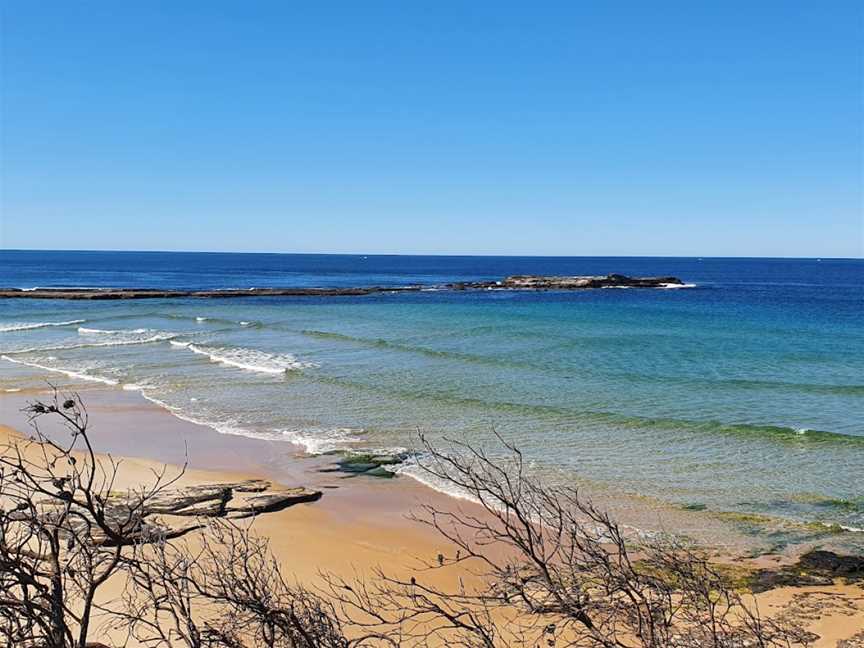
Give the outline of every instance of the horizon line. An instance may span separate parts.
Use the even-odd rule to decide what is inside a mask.
[[[55,252],[161,254],[216,254],[306,256],[411,257],[435,257],[466,258],[477,257],[500,258],[512,257],[519,258],[656,258],[679,259],[734,259],[839,260],[864,261],[864,253],[861,257],[828,256],[780,256],[716,255],[614,254],[593,255],[589,254],[529,254],[477,253],[466,254],[444,253],[422,253],[402,252],[398,253],[376,252],[325,252],[249,251],[196,250],[132,249],[82,249],[10,248],[0,247],[0,252]]]

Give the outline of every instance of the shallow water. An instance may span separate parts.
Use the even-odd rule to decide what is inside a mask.
[[[747,513],[768,517],[752,531],[769,543],[821,539],[820,523],[864,529],[864,264],[861,260],[431,257],[0,252],[0,286],[91,286],[203,288],[436,284],[457,280],[496,279],[516,273],[676,275],[696,287],[671,290],[599,290],[575,292],[438,291],[331,298],[265,298],[107,302],[0,300],[0,390],[39,384],[49,374],[58,380],[97,381],[139,391],[182,416],[226,432],[287,439],[316,452],[352,447],[411,447],[416,430],[488,444],[493,429],[521,447],[539,473],[613,497],[623,495],[669,509],[696,508],[734,520]],[[848,544],[864,543],[857,532],[831,536]]]

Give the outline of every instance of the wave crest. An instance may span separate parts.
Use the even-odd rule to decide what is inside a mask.
[[[112,386],[118,385],[119,381],[99,376],[94,376],[83,371],[79,371],[46,366],[36,363],[11,358],[3,354],[0,358],[13,363],[28,366],[49,372],[62,374],[69,377],[90,382],[97,382]]]
[[[199,345],[189,342],[172,341],[171,344],[176,347],[186,349],[194,353],[208,357],[212,362],[250,371],[277,375],[296,370],[319,366],[314,363],[301,361],[292,355],[282,354],[272,354],[252,349],[240,347],[223,347]]]
[[[29,330],[50,327],[58,327],[69,326],[86,322],[83,318],[82,319],[74,320],[58,322],[45,322],[27,323],[23,322],[17,323],[9,323],[0,325],[0,332],[7,332]]]

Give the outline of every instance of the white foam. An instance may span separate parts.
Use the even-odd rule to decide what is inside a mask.
[[[152,335],[144,338],[136,338],[126,339],[119,337],[116,339],[99,342],[86,342],[75,344],[49,346],[45,347],[31,347],[19,349],[5,349],[6,353],[11,354],[17,354],[52,351],[61,351],[85,348],[89,348],[146,344],[164,341],[174,338],[177,334],[162,332],[157,332]],[[57,358],[52,356],[47,359],[53,360]]]
[[[864,528],[856,527],[851,526],[820,521],[819,524],[824,527],[830,529],[839,528],[847,532],[853,532],[860,533],[864,532]]]
[[[121,386],[124,391],[143,391],[143,386],[133,383],[126,383]]]
[[[201,346],[186,342],[171,341],[172,346],[184,348],[194,353],[206,356],[213,362],[249,371],[272,374],[283,374],[289,371],[318,366],[314,363],[300,361],[291,355],[283,355],[271,354],[256,350],[239,347],[235,348]]]
[[[76,379],[93,382],[97,382],[113,386],[117,385],[118,381],[111,379],[92,375],[78,371],[69,370],[47,366],[31,362],[24,361],[11,358],[3,354],[0,358],[9,362],[28,366],[50,372],[59,373]]]
[[[695,288],[697,284],[689,283],[677,284],[671,283],[667,283],[660,286],[661,289],[678,289]]]
[[[0,325],[0,332],[6,332],[28,330],[50,327],[57,327],[68,326],[83,323],[87,320],[80,319],[78,320],[74,320],[59,322],[16,323],[12,323]]]
[[[209,318],[200,316],[195,318],[197,322],[203,322],[208,320]]]
[[[9,393],[13,393],[22,391],[21,390],[21,388],[8,388],[4,389],[4,392]]]
[[[216,421],[187,413],[180,408],[169,404],[147,393],[146,388],[141,393],[145,399],[168,411],[178,419],[191,423],[208,427],[219,433],[273,441],[282,441],[302,446],[308,454],[321,454],[337,450],[343,450],[364,441],[362,429],[342,428],[327,428],[313,427],[302,429],[275,429],[267,431],[255,431],[245,427],[236,421]],[[403,447],[370,451],[376,454],[398,454],[405,451]],[[190,397],[190,402],[196,402],[198,398]]]
[[[394,472],[400,475],[404,475],[436,491],[453,498],[478,503],[477,498],[472,496],[466,491],[457,487],[451,482],[436,477],[420,466],[416,458],[408,460],[402,464],[394,467]]]
[[[363,430],[347,428],[334,428],[330,429],[313,427],[302,429],[288,429],[276,430],[285,440],[305,448],[306,453],[314,455],[345,449],[353,445],[365,441],[362,436]]]
[[[198,425],[208,427],[220,433],[241,436],[255,437],[254,433],[238,426],[233,422],[215,422],[197,418],[187,414],[176,407],[170,405],[149,394],[146,391],[142,391],[142,396],[147,400],[168,411],[177,418],[184,421]]]
[[[148,329],[142,328],[132,329],[107,330],[103,329],[80,327],[78,329],[78,334],[89,335],[113,335],[136,334],[140,334],[148,332]]]

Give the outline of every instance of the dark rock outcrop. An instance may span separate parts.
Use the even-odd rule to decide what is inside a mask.
[[[372,477],[389,478],[395,477],[396,473],[385,467],[398,464],[407,459],[405,455],[348,454],[343,456],[331,467],[321,469],[320,472],[342,472],[349,476],[363,475]]]
[[[840,577],[848,582],[864,581],[864,556],[845,555],[823,550],[814,550],[802,555],[796,563],[776,569],[764,569],[755,571],[749,579],[750,588],[757,593],[780,587],[791,586],[829,586]]]
[[[142,501],[140,493],[134,491],[110,493],[104,504],[104,516],[108,527],[126,529],[126,542],[146,542],[154,539],[179,537],[204,526],[201,518],[225,517],[240,518],[278,511],[300,503],[316,501],[323,495],[320,491],[301,488],[272,488],[272,484],[264,480],[249,480],[244,482],[207,484],[162,491]],[[112,538],[105,536],[100,529],[88,526],[81,529],[97,545],[112,546],[116,543]],[[50,504],[59,505],[63,502],[46,502],[45,516],[55,515]],[[128,529],[134,529],[134,533],[129,534]]]
[[[325,297],[360,296],[378,293],[418,292],[431,288],[450,290],[569,290],[599,288],[659,288],[684,284],[678,277],[630,277],[618,274],[603,276],[556,276],[514,275],[498,281],[460,282],[436,286],[413,285],[388,287],[382,286],[339,288],[263,288],[212,290],[169,290],[142,288],[108,288],[78,289],[44,288],[25,290],[14,288],[0,289],[0,298],[94,300],[194,298],[283,297],[312,296]]]
[[[605,288],[661,288],[673,285],[684,285],[683,281],[676,277],[631,277],[619,274],[612,274],[604,276],[559,276],[515,275],[509,276],[500,281],[465,282],[451,285],[455,289],[463,290],[476,289],[529,290],[571,290]]]
[[[320,491],[312,491],[301,488],[257,495],[245,498],[237,503],[229,503],[226,507],[227,516],[234,518],[248,517],[259,514],[279,511],[296,504],[317,501],[322,495]]]

